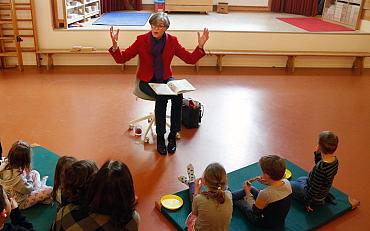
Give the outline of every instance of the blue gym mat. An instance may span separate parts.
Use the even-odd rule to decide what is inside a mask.
[[[348,195],[333,187],[330,191],[336,198],[337,204],[335,205],[329,204],[315,209],[314,213],[307,213],[304,209],[303,205],[297,201],[293,200],[292,206],[286,218],[285,227],[281,230],[288,231],[296,231],[313,230],[325,224],[352,209],[352,205],[348,202]],[[183,206],[179,209],[174,211],[166,209],[162,207],[160,212],[179,230],[186,230],[185,221],[188,215],[191,211],[191,205],[187,189],[176,193],[175,194],[181,197],[184,202]],[[253,164],[229,173],[228,178],[229,188],[233,191],[240,189],[246,179],[262,174],[258,163]],[[238,209],[234,208],[231,223],[229,227],[229,231],[259,231],[266,230],[249,223]],[[292,173],[292,179],[307,175],[308,173],[298,166],[287,160],[286,161],[287,167]],[[257,188],[265,187],[262,184],[254,183]]]
[[[32,148],[33,152],[32,161],[32,168],[40,172],[41,177],[44,176],[49,176],[47,183],[48,186],[53,186],[54,182],[54,175],[56,164],[59,158],[59,156],[52,152],[47,149],[40,146]],[[40,231],[46,231],[50,230],[50,228],[55,218],[56,214],[56,205],[50,205],[38,204],[22,211],[22,214],[26,216],[33,225],[35,230]]]
[[[94,22],[93,21],[93,25],[101,25],[120,26],[144,26],[148,20],[152,13],[127,12],[110,12],[102,15],[99,19]]]

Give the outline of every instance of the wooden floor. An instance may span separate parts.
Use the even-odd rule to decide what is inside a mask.
[[[153,110],[154,106],[153,102],[136,101],[132,93],[134,82],[134,67],[121,73],[119,65],[112,67],[58,67],[49,72],[30,68],[21,73],[16,70],[1,70],[0,75],[0,138],[6,152],[15,140],[24,139],[32,143],[36,142],[61,155],[72,155],[82,159],[92,159],[101,164],[108,159],[120,159],[129,165],[134,177],[136,192],[140,199],[137,209],[143,219],[139,230],[174,230],[173,226],[154,209],[154,201],[159,199],[162,195],[185,189],[183,185],[177,181],[177,176],[185,174],[185,166],[191,161],[195,167],[196,174],[200,175],[208,163],[216,161],[222,163],[228,172],[232,171],[257,161],[260,156],[267,154],[279,154],[308,170],[314,165],[312,153],[316,146],[317,136],[320,131],[329,129],[335,131],[341,140],[337,154],[340,161],[339,172],[334,183],[337,188],[362,201],[360,208],[350,212],[321,228],[321,230],[366,230],[369,226],[370,201],[368,177],[370,173],[370,71],[366,70],[362,76],[352,75],[349,69],[297,69],[294,74],[287,74],[281,69],[235,69],[227,68],[220,74],[212,68],[202,68],[198,74],[190,68],[175,68],[176,78],[186,78],[196,86],[198,90],[186,95],[202,102],[206,106],[201,128],[193,130],[183,129],[176,154],[163,157],[156,153],[155,144],[144,145],[128,131],[128,121]]]

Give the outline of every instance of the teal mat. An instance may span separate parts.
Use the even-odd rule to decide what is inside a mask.
[[[56,164],[59,158],[59,156],[50,151],[45,148],[39,146],[37,147],[33,147],[32,165],[33,169],[38,170],[41,176],[49,176],[47,183],[48,186],[53,186],[54,182],[54,175]],[[50,230],[50,228],[55,218],[56,212],[56,206],[48,205],[38,204],[30,208],[22,211],[22,214],[26,216],[33,225],[35,230],[40,231],[46,231]]]
[[[350,211],[352,207],[348,200],[348,195],[332,187],[331,192],[336,198],[337,205],[328,204],[324,206],[315,209],[314,213],[307,213],[304,209],[303,205],[297,201],[293,200],[292,206],[287,216],[285,227],[281,230],[290,231],[296,231],[313,230],[325,224],[348,211]],[[184,205],[179,210],[173,211],[162,208],[161,213],[174,224],[178,230],[186,230],[185,221],[188,215],[191,211],[191,205],[188,194],[188,190],[184,190],[174,194],[181,196],[184,201]],[[232,172],[228,174],[228,181],[232,192],[241,188],[246,179],[262,174],[258,163],[256,163]],[[234,209],[231,223],[229,227],[229,231],[267,230],[265,229],[259,228],[247,222],[247,221],[238,209]],[[292,179],[307,175],[306,171],[289,161],[286,161],[287,167],[292,173]],[[259,184],[254,184],[258,188],[263,188],[263,185]]]

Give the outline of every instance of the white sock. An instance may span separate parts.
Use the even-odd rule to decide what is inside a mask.
[[[189,180],[184,176],[180,176],[179,175],[178,180],[188,186],[189,186]]]
[[[189,182],[194,182],[195,180],[194,168],[192,164],[191,163],[187,165],[187,173],[189,178]]]

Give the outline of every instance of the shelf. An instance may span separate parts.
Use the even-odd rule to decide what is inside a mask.
[[[67,0],[63,0],[65,8],[64,13],[64,28],[68,28],[69,25],[78,21],[86,21],[93,16],[98,15],[100,15],[100,0],[73,0],[79,2],[78,5],[72,6],[67,5]],[[75,16],[72,18],[68,18],[68,16]]]
[[[67,17],[67,24],[70,24],[75,22],[80,21],[84,19],[84,15],[79,15],[79,16],[72,18],[68,19]]]
[[[98,14],[101,12],[98,10],[88,13],[85,13],[85,17],[90,17]]]
[[[358,29],[361,12],[362,7],[361,0],[326,0],[324,6],[322,18],[329,21],[345,26],[350,27],[353,29]]]
[[[66,6],[67,11],[68,10],[77,8],[85,6],[83,5],[79,5],[77,6]]]
[[[97,3],[101,0],[90,0],[89,2],[85,1],[85,5],[92,4],[93,3]]]

